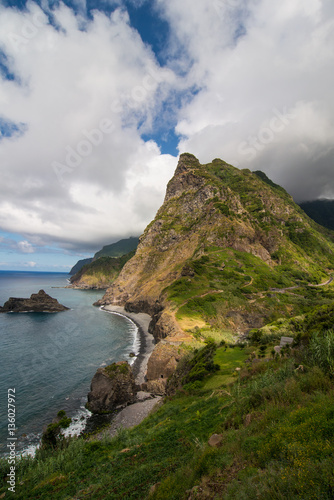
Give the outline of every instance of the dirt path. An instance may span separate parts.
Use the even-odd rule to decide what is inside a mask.
[[[331,278],[327,281],[323,283],[314,285],[315,284],[308,284],[308,286],[313,287],[320,287],[325,286],[329,284],[333,281],[334,278],[333,277],[329,277]]]
[[[248,283],[242,286],[241,288],[244,288],[249,286],[253,283],[254,279],[255,278],[251,277],[251,281]]]
[[[270,288],[270,292],[271,291],[279,293],[283,293],[288,292],[295,289],[300,288],[301,285],[295,285],[297,286],[288,287],[280,289],[281,288]],[[332,282],[334,278],[332,277],[330,277],[326,282],[319,284],[313,285],[315,284],[308,283],[308,286],[311,287],[322,287],[328,285]]]

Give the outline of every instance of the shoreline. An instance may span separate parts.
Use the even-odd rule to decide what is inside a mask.
[[[135,381],[140,390],[137,393],[137,401],[124,407],[119,410],[107,415],[93,415],[90,418],[90,425],[88,425],[88,432],[92,430],[93,434],[91,439],[101,439],[107,436],[111,437],[115,436],[120,429],[128,429],[141,423],[150,413],[157,404],[162,400],[162,396],[153,396],[149,393],[141,391],[139,386],[146,381],[147,362],[156,344],[153,336],[147,331],[152,317],[145,313],[133,313],[125,311],[124,307],[116,305],[100,306],[100,310],[113,314],[121,315],[131,320],[136,326],[138,330],[139,340],[139,352],[134,362],[131,366],[132,371],[135,377]],[[96,434],[94,432],[95,428],[101,423],[107,423],[106,428]]]
[[[137,326],[138,330],[140,344],[139,347],[139,352],[132,366],[131,366],[137,385],[140,385],[146,381],[146,375],[148,360],[156,344],[153,336],[148,331],[149,324],[151,320],[151,316],[145,313],[134,313],[126,311],[123,306],[115,305],[108,305],[104,306],[101,306],[101,310],[110,313],[118,314],[126,317],[132,321]]]
[[[161,399],[161,397],[153,397],[147,393],[147,394],[139,390],[136,402],[126,406],[107,415],[96,415],[92,414],[87,417],[83,425],[80,419],[81,414],[83,410],[81,407],[75,414],[79,414],[74,419],[73,423],[77,429],[73,432],[68,431],[64,433],[66,435],[79,436],[87,432],[94,432],[101,425],[108,425],[103,431],[93,436],[93,439],[99,439],[104,435],[114,436],[120,428],[129,428],[139,424],[150,412],[153,408]],[[139,386],[146,381],[146,373],[148,360],[156,344],[153,336],[148,331],[148,327],[152,317],[144,313],[132,313],[125,311],[124,307],[120,306],[107,305],[99,308],[106,313],[121,315],[128,318],[135,324],[138,330],[139,344],[139,351],[135,358],[131,368],[135,378],[136,384]],[[28,454],[33,457],[40,442],[22,449],[22,455]]]

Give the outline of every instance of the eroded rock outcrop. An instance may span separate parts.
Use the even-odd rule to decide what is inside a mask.
[[[16,298],[12,297],[5,303],[3,307],[0,307],[0,313],[5,313],[14,312],[18,313],[23,312],[45,312],[50,313],[61,312],[69,309],[69,308],[59,303],[58,300],[53,298],[49,295],[43,290],[40,290],[37,294],[32,294],[30,298]]]
[[[147,377],[147,382],[141,388],[153,394],[164,394],[168,378],[173,374],[179,361],[184,354],[184,348],[180,345],[173,345],[163,339],[155,348],[148,361],[146,379]]]
[[[91,390],[88,395],[88,400],[86,407],[93,413],[109,413],[115,410],[119,406],[135,402],[136,398],[136,388],[135,379],[130,366],[126,361],[121,361],[102,368],[98,369],[93,378],[91,384]]]

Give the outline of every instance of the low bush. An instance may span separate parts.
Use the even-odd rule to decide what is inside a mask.
[[[309,345],[309,355],[311,363],[321,368],[324,372],[329,374],[330,376],[334,376],[334,332],[332,330],[322,333],[314,334],[311,338]]]

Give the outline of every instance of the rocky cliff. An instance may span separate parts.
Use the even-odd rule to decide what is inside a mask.
[[[327,230],[319,226],[306,215],[283,188],[273,183],[264,173],[238,169],[218,159],[202,166],[192,154],[182,154],[174,175],[168,184],[165,199],[155,218],[147,227],[141,237],[135,256],[126,263],[118,277],[97,305],[106,304],[123,305],[127,311],[148,313],[152,318],[149,329],[157,341],[167,339],[162,345],[158,345],[152,354],[148,372],[148,381],[159,375],[159,386],[170,372],[169,359],[179,357],[173,352],[169,357],[167,343],[177,348],[194,337],[200,341],[211,335],[219,335],[223,332],[245,334],[254,328],[258,328],[280,317],[297,315],[313,306],[316,301],[327,300],[319,288],[311,290],[310,285],[325,283],[334,268],[334,246]]]
[[[119,406],[134,402],[136,398],[136,386],[134,377],[130,367],[127,362],[123,361],[109,365],[104,368],[99,368],[92,379],[91,386],[91,390],[88,395],[87,408],[94,413],[108,413],[113,411]]]
[[[151,331],[158,340],[167,336],[182,340],[187,336],[184,325],[197,323],[192,321],[196,315],[206,324],[220,324],[228,328],[244,331],[261,326],[270,315],[276,304],[270,304],[266,296],[263,304],[258,294],[272,288],[282,288],[308,282],[319,283],[334,266],[334,247],[318,226],[306,216],[284,189],[271,182],[263,173],[237,169],[218,159],[204,166],[191,154],[182,154],[174,175],[167,187],[164,203],[141,237],[135,256],[126,264],[118,277],[99,303],[104,304],[120,304],[130,311],[144,311],[152,316]]]
[[[133,251],[120,257],[114,257],[102,256],[83,266],[75,275],[70,278],[71,287],[82,289],[107,289],[113,282],[116,279],[124,265],[130,258],[132,258],[135,252]]]
[[[89,264],[92,262],[93,258],[88,258],[86,259],[82,259],[77,262],[71,269],[69,273],[72,276],[78,273],[84,266]]]
[[[32,294],[30,298],[16,298],[12,297],[5,303],[3,307],[0,307],[0,313],[16,312],[43,312],[52,313],[64,311],[70,309],[60,304],[57,300],[46,294],[44,290],[40,290],[37,294]]]
[[[78,273],[85,266],[86,266],[102,257],[111,257],[116,258],[128,254],[136,249],[138,244],[138,237],[131,237],[129,238],[120,240],[115,243],[109,245],[103,246],[102,249],[95,253],[93,257],[86,259],[79,260],[72,268],[69,273],[72,276]]]

